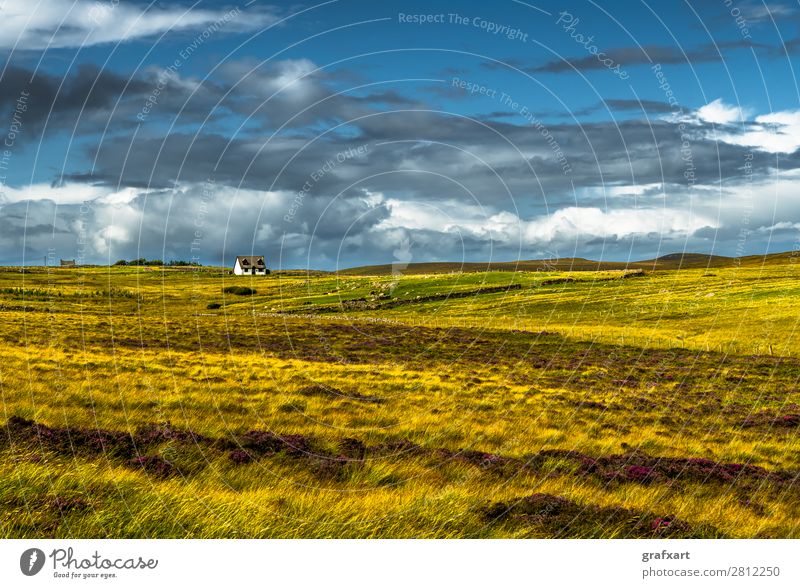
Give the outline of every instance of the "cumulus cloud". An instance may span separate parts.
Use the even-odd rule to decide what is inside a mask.
[[[696,112],[697,117],[701,120],[707,122],[720,125],[732,124],[745,120],[748,112],[739,107],[727,105],[721,99],[717,99],[699,108]]]
[[[107,204],[121,204],[129,202],[135,198],[139,193],[136,189],[129,187],[124,187],[116,191],[103,186],[74,183],[69,183],[60,185],[39,183],[20,187],[4,186],[0,192],[0,205],[6,204],[12,204],[29,201],[47,201],[57,205],[81,204],[88,201]]]
[[[404,202],[390,199],[386,203],[392,214],[378,227],[434,231],[490,241],[512,246],[521,239],[524,246],[540,246],[556,243],[563,245],[576,242],[585,242],[601,239],[625,239],[640,235],[686,236],[703,227],[717,225],[713,218],[680,209],[658,208],[631,208],[624,205],[606,210],[590,206],[571,206],[526,219],[508,211],[496,211],[488,208],[455,201],[435,204],[416,202]]]
[[[326,256],[346,238],[357,238],[379,223],[389,214],[379,201],[361,192],[354,192],[333,201],[318,199],[302,203],[287,221],[296,194],[284,191],[240,190],[223,185],[186,183],[169,190],[121,189],[96,186],[86,189],[80,184],[66,183],[58,186],[37,186],[12,191],[0,205],[0,263],[18,263],[25,258],[38,259],[51,248],[62,257],[78,257],[87,262],[112,262],[119,258],[140,257],[187,260],[196,257],[204,262],[225,265],[231,255],[260,252],[275,260],[283,258],[289,264],[304,264],[312,241],[319,250],[316,261],[329,262]]]
[[[763,181],[727,188],[714,199],[688,196],[638,205],[625,196],[613,197],[602,207],[590,203],[601,199],[587,188],[577,204],[531,213],[504,209],[495,203],[457,200],[423,201],[354,189],[336,196],[328,194],[302,201],[287,220],[287,215],[296,203],[296,193],[280,190],[235,189],[227,186],[186,183],[169,190],[114,189],[97,186],[86,192],[87,203],[77,197],[79,185],[41,186],[20,192],[0,207],[0,262],[19,263],[23,258],[38,261],[51,248],[61,257],[100,263],[141,256],[168,259],[191,259],[195,256],[205,263],[227,265],[234,254],[266,254],[273,267],[341,268],[368,263],[388,263],[402,255],[405,261],[516,259],[548,255],[620,258],[629,255],[634,242],[638,259],[685,249],[707,251],[720,242],[743,242],[741,250],[755,252],[768,241],[789,248],[800,231],[800,223],[773,219],[800,219],[800,173],[775,182]],[[632,193],[657,189],[649,185],[642,190],[632,187]]]
[[[525,236],[528,242],[539,244],[557,242],[602,240],[606,239],[615,240],[626,239],[637,236],[657,236],[661,238],[686,237],[701,227],[716,226],[716,221],[710,218],[695,214],[690,211],[661,208],[621,208],[610,210],[588,207],[570,207],[556,211],[550,215],[529,221],[525,225]]]
[[[721,140],[738,145],[750,146],[771,153],[794,153],[800,146],[800,111],[784,111],[763,115],[756,116],[753,123],[745,132],[738,134],[725,134]]]
[[[232,134],[231,126],[213,125],[199,129],[178,123],[168,135],[161,124],[145,124],[139,133],[111,132],[100,141],[84,140],[86,169],[70,167],[51,184],[7,188],[0,201],[0,247],[7,261],[35,258],[52,246],[66,258],[76,256],[79,235],[85,235],[87,260],[102,261],[141,256],[182,259],[196,254],[206,263],[226,264],[231,254],[260,252],[289,266],[335,267],[392,261],[399,249],[414,259],[517,259],[555,250],[578,255],[626,255],[635,240],[637,256],[685,249],[707,251],[721,239],[729,250],[737,243],[744,217],[753,235],[779,234],[790,241],[792,227],[777,226],[776,221],[800,218],[797,196],[798,178],[789,176],[779,202],[773,202],[777,186],[764,184],[778,166],[783,172],[800,169],[794,138],[800,135],[796,112],[753,115],[716,99],[685,118],[547,123],[547,136],[516,112],[500,118],[447,115],[391,90],[336,94],[337,82],[304,58],[264,64],[252,61],[228,62],[215,77],[198,86],[192,79],[173,79],[151,116],[173,116],[180,107],[191,122],[214,112],[226,123],[252,114],[255,124]],[[38,96],[51,98],[59,121],[74,125],[76,112],[100,122],[115,108],[118,126],[131,122],[153,82],[148,71],[131,81],[86,68],[63,79],[38,73]],[[609,101],[610,108],[666,111],[663,102]],[[683,143],[681,123],[693,129],[688,161]],[[198,216],[204,222],[199,251],[192,250]],[[567,174],[554,156],[555,143],[571,165]],[[212,199],[204,199],[204,181],[213,180]],[[347,120],[346,130],[315,134]],[[282,133],[275,129],[307,107]],[[744,188],[755,187],[758,197],[748,200]],[[14,98],[15,88],[7,88],[2,95]],[[31,109],[25,124],[37,120]],[[694,183],[686,182],[689,163]]]
[[[696,137],[732,145],[750,148],[766,153],[775,154],[792,154],[800,148],[800,110],[781,111],[753,116],[753,110],[727,104],[721,99],[717,99],[679,118],[671,114],[664,119],[695,125],[698,130]],[[715,128],[707,128],[710,123]]]

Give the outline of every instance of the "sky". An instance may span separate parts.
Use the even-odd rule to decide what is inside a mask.
[[[335,269],[367,264],[436,261],[504,261],[574,257],[609,260],[639,260],[682,251],[739,256],[800,249],[800,93],[796,65],[800,48],[800,2],[723,1],[396,1],[330,0],[316,4],[261,2],[149,2],[134,0],[0,0],[0,265],[38,265],[59,258],[100,265],[140,257],[230,266],[236,255],[265,255],[270,268]]]

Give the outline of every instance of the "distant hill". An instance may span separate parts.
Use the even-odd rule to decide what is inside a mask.
[[[525,260],[506,262],[434,262],[412,263],[402,267],[389,264],[363,266],[339,270],[340,275],[391,275],[395,269],[404,275],[464,272],[505,271],[596,271],[630,269],[663,270],[733,267],[737,265],[746,266],[770,265],[790,262],[790,258],[800,259],[798,252],[784,252],[772,254],[747,256],[738,258],[697,253],[672,253],[653,259],[629,262],[597,261],[580,258],[562,258],[554,260]]]

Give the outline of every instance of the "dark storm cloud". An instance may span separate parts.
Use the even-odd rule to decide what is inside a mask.
[[[335,251],[345,235],[350,242],[360,242],[389,216],[389,209],[375,202],[368,202],[359,191],[330,200],[310,199],[297,209],[289,223],[284,218],[294,194],[230,189],[224,185],[184,184],[180,190],[141,191],[125,201],[112,202],[100,198],[87,205],[69,203],[57,205],[49,200],[15,202],[0,206],[0,263],[19,263],[25,257],[37,264],[48,251],[53,250],[58,258],[81,257],[82,251],[88,260],[98,262],[143,256],[154,258],[187,260],[196,256],[205,262],[226,264],[231,251],[248,253],[254,249],[274,260],[282,257],[289,263],[301,266],[313,234],[314,244],[326,251]],[[378,251],[376,232],[372,248]]]
[[[728,50],[751,49],[775,49],[772,47],[743,39],[734,41],[724,41],[697,47],[685,48],[678,46],[644,45],[643,46],[614,48],[605,51],[603,57],[619,64],[623,68],[640,65],[665,64],[693,64],[723,60],[722,52]],[[528,73],[560,73],[574,71],[586,71],[606,69],[608,67],[595,55],[588,55],[577,58],[559,59],[552,60],[541,65],[531,65],[513,58],[483,63],[484,67],[494,70],[507,68],[507,64]]]
[[[776,156],[729,143],[713,141],[713,126],[697,123],[689,126],[693,139],[686,144],[677,123],[653,120],[548,125],[546,137],[532,125],[510,119],[501,121],[493,119],[478,120],[429,112],[390,112],[369,116],[353,124],[353,135],[325,135],[315,140],[293,137],[229,139],[220,135],[175,133],[165,138],[138,137],[131,146],[129,138],[111,138],[89,155],[99,163],[95,172],[74,174],[64,179],[124,186],[165,188],[177,182],[203,182],[211,175],[220,184],[251,189],[297,191],[330,160],[363,146],[365,154],[347,159],[316,179],[308,198],[329,198],[357,181],[357,188],[378,192],[398,192],[414,198],[439,199],[467,197],[470,192],[491,203],[509,205],[509,198],[547,198],[552,204],[572,200],[572,187],[662,183],[680,186],[745,182],[743,167],[747,159],[754,176],[765,174],[776,165]],[[781,156],[777,162],[783,170],[800,166],[800,155]],[[570,166],[567,174],[553,152],[556,145]]]
[[[599,109],[605,105],[611,110],[628,111],[643,111],[649,114],[651,113],[660,114],[669,113],[674,111],[674,107],[666,102],[651,100],[615,99],[607,99],[602,103],[597,105]]]
[[[183,122],[202,120],[211,110],[221,91],[210,82],[191,93],[189,85],[175,76],[169,77],[156,70],[146,70],[128,78],[106,70],[102,70],[93,65],[82,65],[62,76],[51,74],[41,70],[37,71],[11,65],[0,79],[0,108],[13,110],[20,95],[27,95],[27,109],[22,115],[26,133],[22,140],[35,141],[41,140],[41,132],[45,127],[51,132],[66,131],[80,135],[96,134],[106,129],[110,131],[124,130],[129,132],[144,120],[137,116],[151,97],[155,97],[155,103],[151,108],[151,119],[159,117],[173,117],[180,110]]]
[[[76,241],[73,222],[77,216],[77,206],[75,214],[55,215],[55,204],[50,201],[31,201],[0,206],[0,263],[18,264],[26,257],[29,263],[40,264],[43,256],[52,248],[62,251],[74,251]]]
[[[23,120],[27,132],[22,140],[39,141],[44,127],[52,133],[67,132],[82,135],[121,131],[130,136],[135,126],[141,126],[143,134],[154,134],[166,124],[176,127],[201,124],[210,127],[232,116],[245,124],[227,122],[227,128],[240,128],[241,134],[250,131],[271,132],[280,127],[300,132],[306,127],[321,122],[333,124],[384,109],[418,107],[420,103],[387,86],[375,85],[352,91],[336,87],[331,74],[318,70],[308,60],[288,60],[261,64],[245,61],[224,63],[212,77],[204,80],[182,77],[179,72],[156,68],[149,68],[127,77],[89,65],[83,65],[61,76],[10,65],[0,80],[0,108],[12,112],[21,95],[27,96],[27,108]],[[337,83],[348,77],[346,72],[336,72]]]
[[[58,127],[73,125],[82,112],[88,115],[97,111],[110,109],[126,89],[127,84],[129,92],[144,91],[148,88],[143,80],[129,80],[107,71],[101,71],[94,67],[86,65],[80,67],[65,79],[39,71],[37,72],[11,65],[7,68],[0,79],[0,108],[6,111],[13,110],[14,106],[21,95],[28,94],[27,110],[24,114],[25,126],[40,129],[46,124]]]
[[[216,73],[224,105],[232,111],[249,118],[264,130],[282,127],[299,128],[321,122],[329,124],[348,120],[374,112],[378,109],[420,106],[419,102],[381,84],[365,85],[354,80],[352,73],[346,70],[327,71],[319,69],[311,61],[300,59],[261,63],[250,59],[223,63]]]
[[[314,192],[335,190],[340,184],[334,180],[359,169],[358,175],[370,172],[365,168],[367,158],[352,155],[350,149],[358,149],[363,143],[335,139],[312,141],[304,138],[277,137],[271,140],[232,139],[208,132],[195,135],[174,133],[166,137],[151,138],[143,137],[134,139],[131,146],[131,138],[117,138],[108,140],[88,154],[99,162],[95,171],[65,175],[63,180],[138,187],[163,188],[171,187],[177,182],[202,182],[210,178],[223,185],[253,189],[299,190],[316,175],[321,179],[313,180]],[[338,163],[329,171],[323,169],[330,160]]]
[[[582,255],[602,250],[601,242],[622,249],[634,242],[655,249],[663,239],[679,239],[681,222],[690,234],[698,229],[695,223],[668,214],[665,232],[657,236],[646,218],[634,215],[620,231],[604,235],[603,218],[572,213],[550,223],[546,215],[577,205],[601,210],[631,207],[633,198],[652,206],[662,197],[678,212],[690,207],[691,199],[718,204],[720,193],[707,193],[713,186],[746,184],[745,161],[756,179],[778,165],[783,171],[800,166],[800,154],[777,156],[713,139],[715,128],[688,112],[684,137],[678,123],[658,118],[669,110],[663,102],[614,99],[584,109],[583,114],[611,111],[633,112],[635,120],[583,123],[507,111],[474,118],[430,110],[396,90],[378,85],[338,95],[339,82],[304,59],[267,64],[229,63],[222,74],[204,82],[173,76],[138,132],[112,133],[86,151],[93,168],[75,169],[54,181],[107,187],[109,194],[128,186],[141,194],[116,208],[108,202],[96,201],[91,218],[81,218],[76,204],[60,205],[53,228],[54,209],[43,204],[21,220],[19,204],[0,208],[0,224],[8,251],[42,252],[53,244],[68,257],[74,256],[76,226],[87,223],[94,257],[188,257],[205,181],[213,180],[215,196],[206,213],[215,223],[204,235],[201,258],[219,264],[231,251],[250,252],[254,247],[297,267],[310,253],[312,268],[385,261],[407,242],[415,259],[483,259],[489,249],[501,257],[515,258],[521,242],[515,227],[531,220],[528,257],[546,247],[586,247]],[[50,97],[63,123],[70,125],[85,102],[97,120],[109,120],[113,130],[132,123],[159,72],[150,70],[128,84],[124,78],[86,69],[76,72],[57,93],[56,78],[43,77],[37,92]],[[413,207],[417,202],[445,213],[441,220],[416,222],[428,212]],[[222,124],[180,126],[181,121],[203,121],[211,112]],[[728,136],[745,133],[751,122],[724,129]],[[497,240],[481,228],[484,222],[499,228]],[[589,232],[578,239],[573,228],[586,221]],[[120,93],[124,98],[115,118],[108,115]],[[164,124],[149,124],[153,120],[177,123],[169,134]],[[39,228],[24,238],[26,225]],[[692,239],[708,239],[700,229]]]
[[[93,170],[73,170],[58,180],[159,189],[172,187],[177,182],[203,182],[210,176],[223,185],[298,192],[325,163],[351,150],[370,145],[367,155],[350,158],[316,180],[309,198],[330,197],[356,180],[378,175],[359,183],[359,188],[375,191],[397,191],[412,197],[437,199],[464,196],[465,189],[493,202],[508,202],[505,183],[514,197],[547,195],[550,202],[571,198],[571,188],[629,183],[688,184],[687,169],[691,166],[692,184],[738,181],[748,148],[710,140],[711,126],[692,124],[691,162],[686,161],[677,124],[658,119],[579,124],[567,122],[537,127],[518,113],[494,113],[479,120],[424,110],[419,103],[390,88],[371,87],[365,93],[337,95],[328,75],[304,59],[272,63],[228,62],[218,79],[200,84],[173,77],[151,114],[172,117],[183,107],[182,116],[200,120],[210,112],[252,116],[257,123],[232,136],[215,133],[213,124],[195,133],[175,132],[161,137],[158,126],[143,125],[143,132],[108,136],[86,154],[96,164]],[[39,73],[31,83],[31,105],[27,122],[46,119],[52,105],[51,120],[70,125],[80,111],[106,117],[121,94],[128,123],[136,118],[132,111],[141,107],[143,97],[152,92],[154,78],[132,80],[85,66],[67,78],[59,91],[60,79]],[[664,114],[670,106],[663,102],[612,99],[591,108]],[[8,104],[31,79],[30,72],[11,67],[1,86],[3,104]],[[427,182],[392,172],[402,169],[429,171],[458,179],[464,187],[427,177]],[[775,157],[756,152],[752,164],[755,175],[775,166]],[[316,138],[308,126],[319,121],[346,125]],[[799,165],[794,154],[779,162],[784,169]],[[275,127],[292,119],[291,125],[273,137]]]
[[[794,38],[788,40],[774,50],[775,54],[781,57],[785,57],[795,55],[800,51],[800,38]]]

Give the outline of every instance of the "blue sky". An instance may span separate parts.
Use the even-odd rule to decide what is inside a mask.
[[[504,260],[578,256],[599,259],[642,259],[682,250],[737,256],[795,249],[800,241],[800,157],[800,92],[795,65],[800,44],[798,3],[741,1],[699,2],[374,2],[341,0],[315,4],[250,2],[142,2],[107,0],[0,1],[0,40],[5,58],[0,81],[4,151],[0,152],[0,264],[40,263],[44,255],[101,263],[140,256],[227,265],[236,254],[266,254],[272,267],[338,268],[363,264],[442,260]]]

